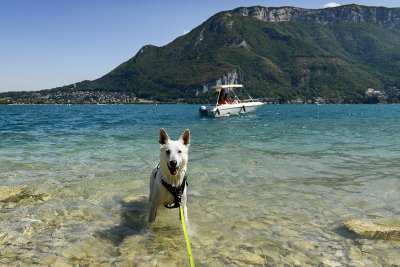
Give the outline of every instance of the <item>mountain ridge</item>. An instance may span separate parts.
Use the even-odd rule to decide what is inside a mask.
[[[334,24],[346,22],[372,22],[377,23],[383,27],[392,27],[400,24],[400,8],[374,7],[351,4],[342,6],[322,9],[308,9],[288,6],[284,7],[268,7],[256,6],[247,8],[243,7],[235,9],[236,13],[241,16],[251,16],[263,21],[272,22],[294,21],[320,23],[325,25],[328,24]]]

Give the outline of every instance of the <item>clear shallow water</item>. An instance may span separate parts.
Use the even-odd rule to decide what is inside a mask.
[[[203,119],[198,116],[198,105],[134,105],[129,106],[0,106],[0,265],[38,265],[145,266],[156,264],[163,266],[189,266],[189,261],[177,210],[162,209],[152,227],[147,225],[149,175],[159,157],[158,132],[160,127],[165,128],[172,139],[177,139],[185,128],[190,128],[192,136],[188,172],[189,185],[188,204],[190,227],[190,240],[196,264],[200,266],[262,266],[399,266],[400,242],[360,237],[344,228],[344,222],[353,219],[388,225],[400,225],[400,105],[267,105],[253,115],[218,119]]]

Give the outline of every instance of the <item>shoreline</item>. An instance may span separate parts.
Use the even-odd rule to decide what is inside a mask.
[[[138,103],[45,103],[41,104],[33,103],[9,103],[11,104],[0,103],[0,106],[77,106],[81,105],[92,106],[109,106],[116,105],[114,106],[121,105],[205,105],[210,103],[185,103],[179,102],[181,103],[171,102],[140,102]],[[313,105],[317,106],[322,105],[396,105],[400,104],[400,103],[327,103],[323,104],[309,103],[270,103],[262,102],[266,105],[307,105],[305,106]]]

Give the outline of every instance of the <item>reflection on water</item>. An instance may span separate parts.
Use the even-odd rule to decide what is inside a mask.
[[[189,185],[188,197],[189,233],[195,262],[199,266],[400,266],[400,241],[366,238],[352,233],[344,226],[345,222],[353,219],[392,226],[399,225],[400,218],[399,150],[400,118],[397,106],[332,105],[322,106],[265,106],[255,115],[243,117],[216,119],[202,119],[198,117],[196,106],[187,105],[167,106],[50,106],[0,107],[5,116],[0,123],[0,264],[15,266],[43,265],[64,266],[82,265],[99,266],[190,266],[178,210],[161,209],[154,224],[147,225],[149,175],[158,158],[158,129],[165,126],[172,139],[178,138],[185,127],[190,128],[192,135],[188,173]],[[176,122],[174,113],[185,114]]]

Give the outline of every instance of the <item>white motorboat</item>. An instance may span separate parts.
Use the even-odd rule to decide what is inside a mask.
[[[214,86],[209,89],[215,90],[218,95],[218,99],[216,105],[201,106],[199,110],[200,115],[204,116],[213,117],[220,117],[233,115],[237,115],[249,113],[256,111],[263,103],[256,99],[252,99],[249,94],[249,99],[241,100],[239,98],[236,94],[233,88],[243,88],[243,85],[236,84],[232,85],[224,85]]]

